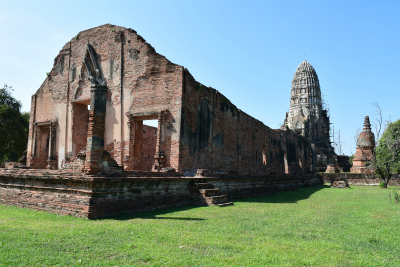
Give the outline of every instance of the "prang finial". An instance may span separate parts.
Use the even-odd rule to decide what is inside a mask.
[[[371,131],[371,126],[369,118],[369,116],[365,116],[365,118],[363,128],[364,131]]]

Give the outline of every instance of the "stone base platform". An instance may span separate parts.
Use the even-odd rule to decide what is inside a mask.
[[[382,182],[377,176],[377,175],[369,173],[318,173],[323,181],[325,182],[323,183],[331,183],[331,184],[336,180],[345,179],[347,180],[349,185],[359,185],[364,186],[368,185],[377,186]],[[395,173],[389,183],[389,186],[400,186],[400,175],[396,174]]]
[[[308,186],[321,185],[321,178],[314,174],[298,176],[269,176],[265,177],[255,176],[223,175],[217,175],[210,177],[185,177],[178,173],[125,172],[116,176],[86,175],[82,173],[65,172],[53,170],[0,169],[0,204],[11,205],[60,214],[92,219],[114,216],[129,213],[134,213],[181,206],[196,205],[204,205],[199,201],[198,194],[199,190],[195,185],[199,183],[209,183],[219,190],[229,201],[235,199],[266,195],[295,188]]]
[[[348,179],[342,178],[337,178],[339,179],[334,179],[336,180],[332,182],[331,187],[334,188],[349,188],[349,184],[347,180]]]

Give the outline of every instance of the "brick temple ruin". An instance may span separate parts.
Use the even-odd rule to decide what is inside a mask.
[[[53,68],[42,85],[32,97],[32,102],[26,165],[29,169],[5,169],[0,172],[0,203],[30,207],[43,210],[83,217],[94,218],[165,207],[196,204],[201,196],[210,198],[206,202],[217,204],[230,198],[245,197],[279,191],[295,187],[317,184],[321,182],[315,174],[312,143],[321,138],[326,142],[326,128],[322,128],[323,136],[315,135],[310,140],[296,133],[300,127],[292,127],[291,114],[288,118],[289,128],[274,130],[239,109],[219,92],[196,81],[186,68],[171,62],[159,53],[132,29],[107,24],[81,32],[63,47],[55,59]],[[158,127],[153,127],[142,124],[147,120],[156,120]],[[317,110],[315,114],[317,120],[326,121],[325,117],[317,117],[322,111]],[[317,95],[316,104],[320,107],[317,91],[310,91]],[[320,127],[329,127],[329,122]]]
[[[204,169],[211,173],[267,174],[274,173],[279,174],[311,171],[312,164],[308,141],[291,131],[273,130],[240,110],[219,92],[196,81],[185,67],[174,64],[155,52],[154,48],[132,30],[110,25],[106,25],[81,32],[63,47],[55,60],[54,67],[43,84],[32,98],[32,102],[27,161],[27,165],[35,169],[63,169],[79,168],[87,173],[103,173],[118,171],[118,166],[127,171],[148,171],[172,169],[181,173],[194,173],[198,169]],[[158,128],[143,128],[143,120],[157,120]],[[156,151],[152,156],[153,164],[144,161],[144,150]],[[150,134],[156,132],[157,136],[150,141]],[[80,167],[77,159],[82,158]],[[116,169],[106,169],[113,165]],[[102,151],[107,151],[108,158]]]

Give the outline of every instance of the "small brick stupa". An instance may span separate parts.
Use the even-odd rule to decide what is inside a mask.
[[[374,134],[371,130],[371,125],[368,116],[365,116],[364,124],[363,128],[363,132],[361,132],[358,138],[357,144],[356,153],[353,159],[353,166],[350,171],[353,173],[374,173],[374,168],[370,165],[375,147],[375,138]]]

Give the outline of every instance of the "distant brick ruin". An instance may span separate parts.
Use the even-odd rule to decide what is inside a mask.
[[[310,63],[305,60],[297,67],[292,82],[290,106],[290,110],[286,114],[286,118],[283,125],[311,141],[315,165],[314,168],[319,172],[334,172],[338,167],[336,155],[330,141],[330,122],[328,112],[323,106],[319,81],[316,71]]]
[[[288,115],[289,128],[274,130],[239,109],[219,92],[196,81],[186,68],[170,62],[133,30],[108,24],[81,32],[63,47],[55,59],[53,68],[41,86],[32,97],[32,103],[26,164],[29,169],[4,169],[0,171],[0,203],[26,207],[89,218],[95,218],[153,209],[202,203],[222,205],[232,198],[260,195],[305,186],[320,184],[321,180],[314,173],[313,153],[320,150],[319,161],[327,162],[331,148],[328,144],[329,121],[320,105],[320,91],[308,91],[315,97],[304,100],[320,109],[301,109],[314,117],[318,128],[307,128],[307,119],[294,121],[300,116],[300,108]],[[143,125],[145,120],[156,120],[158,127]],[[303,99],[295,98],[296,104],[303,103]],[[305,92],[292,90],[293,95]],[[303,132],[304,137],[298,134],[301,128]],[[319,139],[324,144],[318,147]]]
[[[363,130],[359,135],[357,139],[357,144],[356,151],[355,155],[353,159],[353,166],[350,171],[354,173],[374,173],[375,170],[371,164],[373,158],[373,154],[375,149],[375,136],[371,129],[371,125],[369,120],[369,116],[365,116]]]

